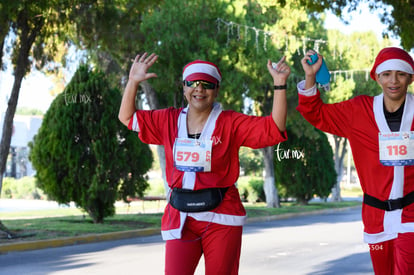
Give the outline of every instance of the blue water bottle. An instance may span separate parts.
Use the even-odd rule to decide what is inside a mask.
[[[324,89],[325,91],[329,91],[330,89],[330,74],[328,69],[324,60],[322,58],[322,64],[320,68],[317,72],[316,75],[316,82],[321,85]],[[317,62],[318,58],[318,54],[316,53],[311,56],[311,63],[308,59],[307,63],[310,65],[311,65]]]

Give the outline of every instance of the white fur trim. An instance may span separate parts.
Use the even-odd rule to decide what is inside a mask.
[[[304,89],[305,85],[305,80],[301,80],[297,85],[297,89],[299,94],[306,96],[313,96],[317,94],[317,91],[316,84],[312,87],[306,90]]]
[[[162,239],[166,241],[167,240],[177,239],[181,239],[182,234],[182,230],[188,213],[180,212],[180,224],[179,228],[170,229],[170,230],[161,231]]]
[[[243,226],[248,216],[240,216],[224,214],[220,214],[212,212],[200,212],[198,213],[188,213],[188,216],[193,218],[198,221],[203,221],[232,226]],[[186,213],[180,213],[181,221],[180,228],[173,229],[161,231],[162,238],[164,241],[176,239],[181,239],[182,233],[182,227],[184,226],[185,218]]]
[[[385,71],[391,70],[395,70],[405,72],[410,74],[414,74],[414,72],[412,66],[407,62],[403,60],[399,59],[391,59],[387,60],[378,65],[375,72],[377,73],[375,74],[379,74]]]
[[[138,132],[140,131],[139,127],[138,118],[137,120],[137,115],[135,112],[134,115],[132,117],[133,120],[132,125],[132,130]]]
[[[213,108],[209,116],[201,133],[200,138],[201,139],[211,140],[211,137],[215,128],[216,122],[218,118],[222,111],[222,106],[216,102],[213,104]],[[182,230],[187,216],[186,212],[180,212],[180,224],[179,228],[163,231],[161,232],[163,240],[181,239]],[[188,106],[182,110],[178,118],[178,138],[188,138],[187,123],[187,116],[189,107]],[[219,223],[228,221],[224,224],[235,222],[231,220],[231,217],[237,217],[239,216],[227,215],[223,215],[227,217],[223,217],[222,218],[223,214],[218,214],[211,212],[202,212],[200,213],[195,213],[194,218],[198,220],[202,220],[204,219],[195,218],[199,215],[211,215],[207,213],[211,213],[214,214],[212,219],[207,220],[209,221]],[[183,188],[189,189],[193,190],[195,185],[196,176],[196,172],[184,172],[182,184]]]
[[[244,225],[246,220],[247,216],[240,216],[225,214],[221,214],[213,212],[199,212],[197,213],[189,213],[188,216],[193,218],[199,221],[202,221],[211,222],[224,225],[235,226],[240,226]]]

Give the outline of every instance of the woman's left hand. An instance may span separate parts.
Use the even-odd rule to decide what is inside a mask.
[[[291,70],[289,66],[285,61],[286,61],[286,56],[283,56],[279,61],[278,63],[274,63],[270,61],[268,59],[267,66],[269,72],[272,76],[274,81],[274,85],[285,85],[287,81],[287,79],[291,72]],[[277,65],[273,67],[273,64]]]

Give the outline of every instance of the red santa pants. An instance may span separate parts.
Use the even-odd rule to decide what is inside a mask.
[[[370,249],[370,253],[373,265],[374,271],[376,275],[407,275],[414,274],[414,233],[400,233],[396,239],[391,240],[380,243],[372,244],[369,245]]]
[[[205,275],[234,275],[238,274],[239,263],[242,237],[242,226],[229,226],[213,223],[193,220],[193,218],[187,217],[182,233],[182,238],[177,240],[170,240],[166,241],[165,275],[192,275],[195,271],[201,256],[204,252],[205,266]]]

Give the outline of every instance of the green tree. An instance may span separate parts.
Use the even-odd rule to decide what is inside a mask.
[[[332,149],[325,134],[309,125],[315,133],[315,138],[309,138],[308,136],[296,134],[288,128],[288,133],[289,139],[285,142],[281,144],[277,148],[274,160],[277,183],[281,192],[281,196],[286,197],[291,197],[295,198],[299,204],[307,204],[315,195],[324,198],[328,197],[332,188],[336,181],[336,174],[334,166],[333,155]]]
[[[300,6],[298,1],[291,0],[282,2],[272,1],[235,1],[243,5],[243,23],[252,29],[242,38],[246,45],[239,53],[239,62],[235,65],[244,73],[242,83],[247,90],[246,95],[254,101],[253,114],[260,115],[270,115],[272,99],[274,93],[272,80],[269,76],[265,65],[268,59],[276,61],[286,54],[288,62],[292,67],[292,73],[288,80],[288,120],[292,121],[290,117],[297,104],[297,99],[294,92],[297,80],[295,76],[302,74],[300,63],[302,47],[312,48],[316,44],[312,41],[299,40],[298,37],[314,35],[319,38],[325,33],[322,27],[322,22],[313,17],[309,17],[304,7]],[[278,191],[275,184],[274,160],[274,147],[267,147],[262,150],[264,162],[264,188],[268,207],[280,207],[278,196]],[[238,37],[234,33],[230,45],[239,45]],[[297,123],[294,119],[292,123]]]
[[[300,0],[300,3],[311,11],[316,12],[322,12],[325,10],[330,10],[339,17],[343,17],[345,11],[353,11],[358,9],[361,3],[367,3],[371,11],[378,11],[381,21],[388,26],[388,30],[382,34],[385,36],[393,35],[400,37],[402,46],[408,50],[412,49],[414,46],[414,23],[412,19],[414,15],[413,5],[412,1],[388,0],[376,1],[378,0],[360,0],[356,1],[350,0],[344,0],[328,1],[322,0],[316,1]],[[344,22],[348,22],[345,19]]]
[[[50,38],[59,37],[60,24],[66,20],[66,13],[69,9],[77,1],[63,0],[53,0],[25,1],[5,0],[0,2],[0,69],[4,70],[3,55],[8,49],[11,52],[14,69],[14,81],[10,95],[7,109],[5,113],[0,144],[0,193],[2,188],[3,177],[6,167],[7,159],[9,154],[13,124],[13,120],[16,110],[21,84],[24,77],[31,69],[31,62],[36,61],[39,56],[46,56],[50,57],[52,55],[43,55],[45,46],[52,52],[55,44],[53,39],[47,41],[53,43],[44,43]],[[14,235],[6,229],[0,220],[0,229],[6,232],[11,239]],[[8,35],[15,37],[11,45],[7,45],[6,42]],[[41,62],[36,64],[40,66],[45,63]],[[29,60],[30,55],[33,59]]]
[[[64,91],[58,95],[45,115],[41,128],[31,144],[30,159],[37,172],[38,186],[52,199],[60,203],[68,203],[73,200],[77,206],[85,210],[91,217],[95,223],[102,223],[105,217],[113,215],[115,210],[114,205],[116,199],[120,197],[125,199],[129,196],[142,196],[143,192],[148,185],[144,174],[150,169],[152,161],[152,154],[148,146],[138,142],[135,134],[127,130],[117,119],[117,114],[121,99],[120,90],[111,88],[103,73],[90,70],[86,65],[81,65]]]
[[[71,13],[70,17],[74,25],[70,34],[71,40],[80,48],[87,50],[91,61],[98,66],[106,73],[110,73],[115,75],[114,81],[119,85],[124,77],[128,74],[131,61],[142,48],[142,44],[145,39],[145,35],[140,30],[140,26],[142,22],[144,14],[152,14],[157,8],[162,0],[116,0],[114,1],[97,1],[92,5],[86,2],[73,7]]]

